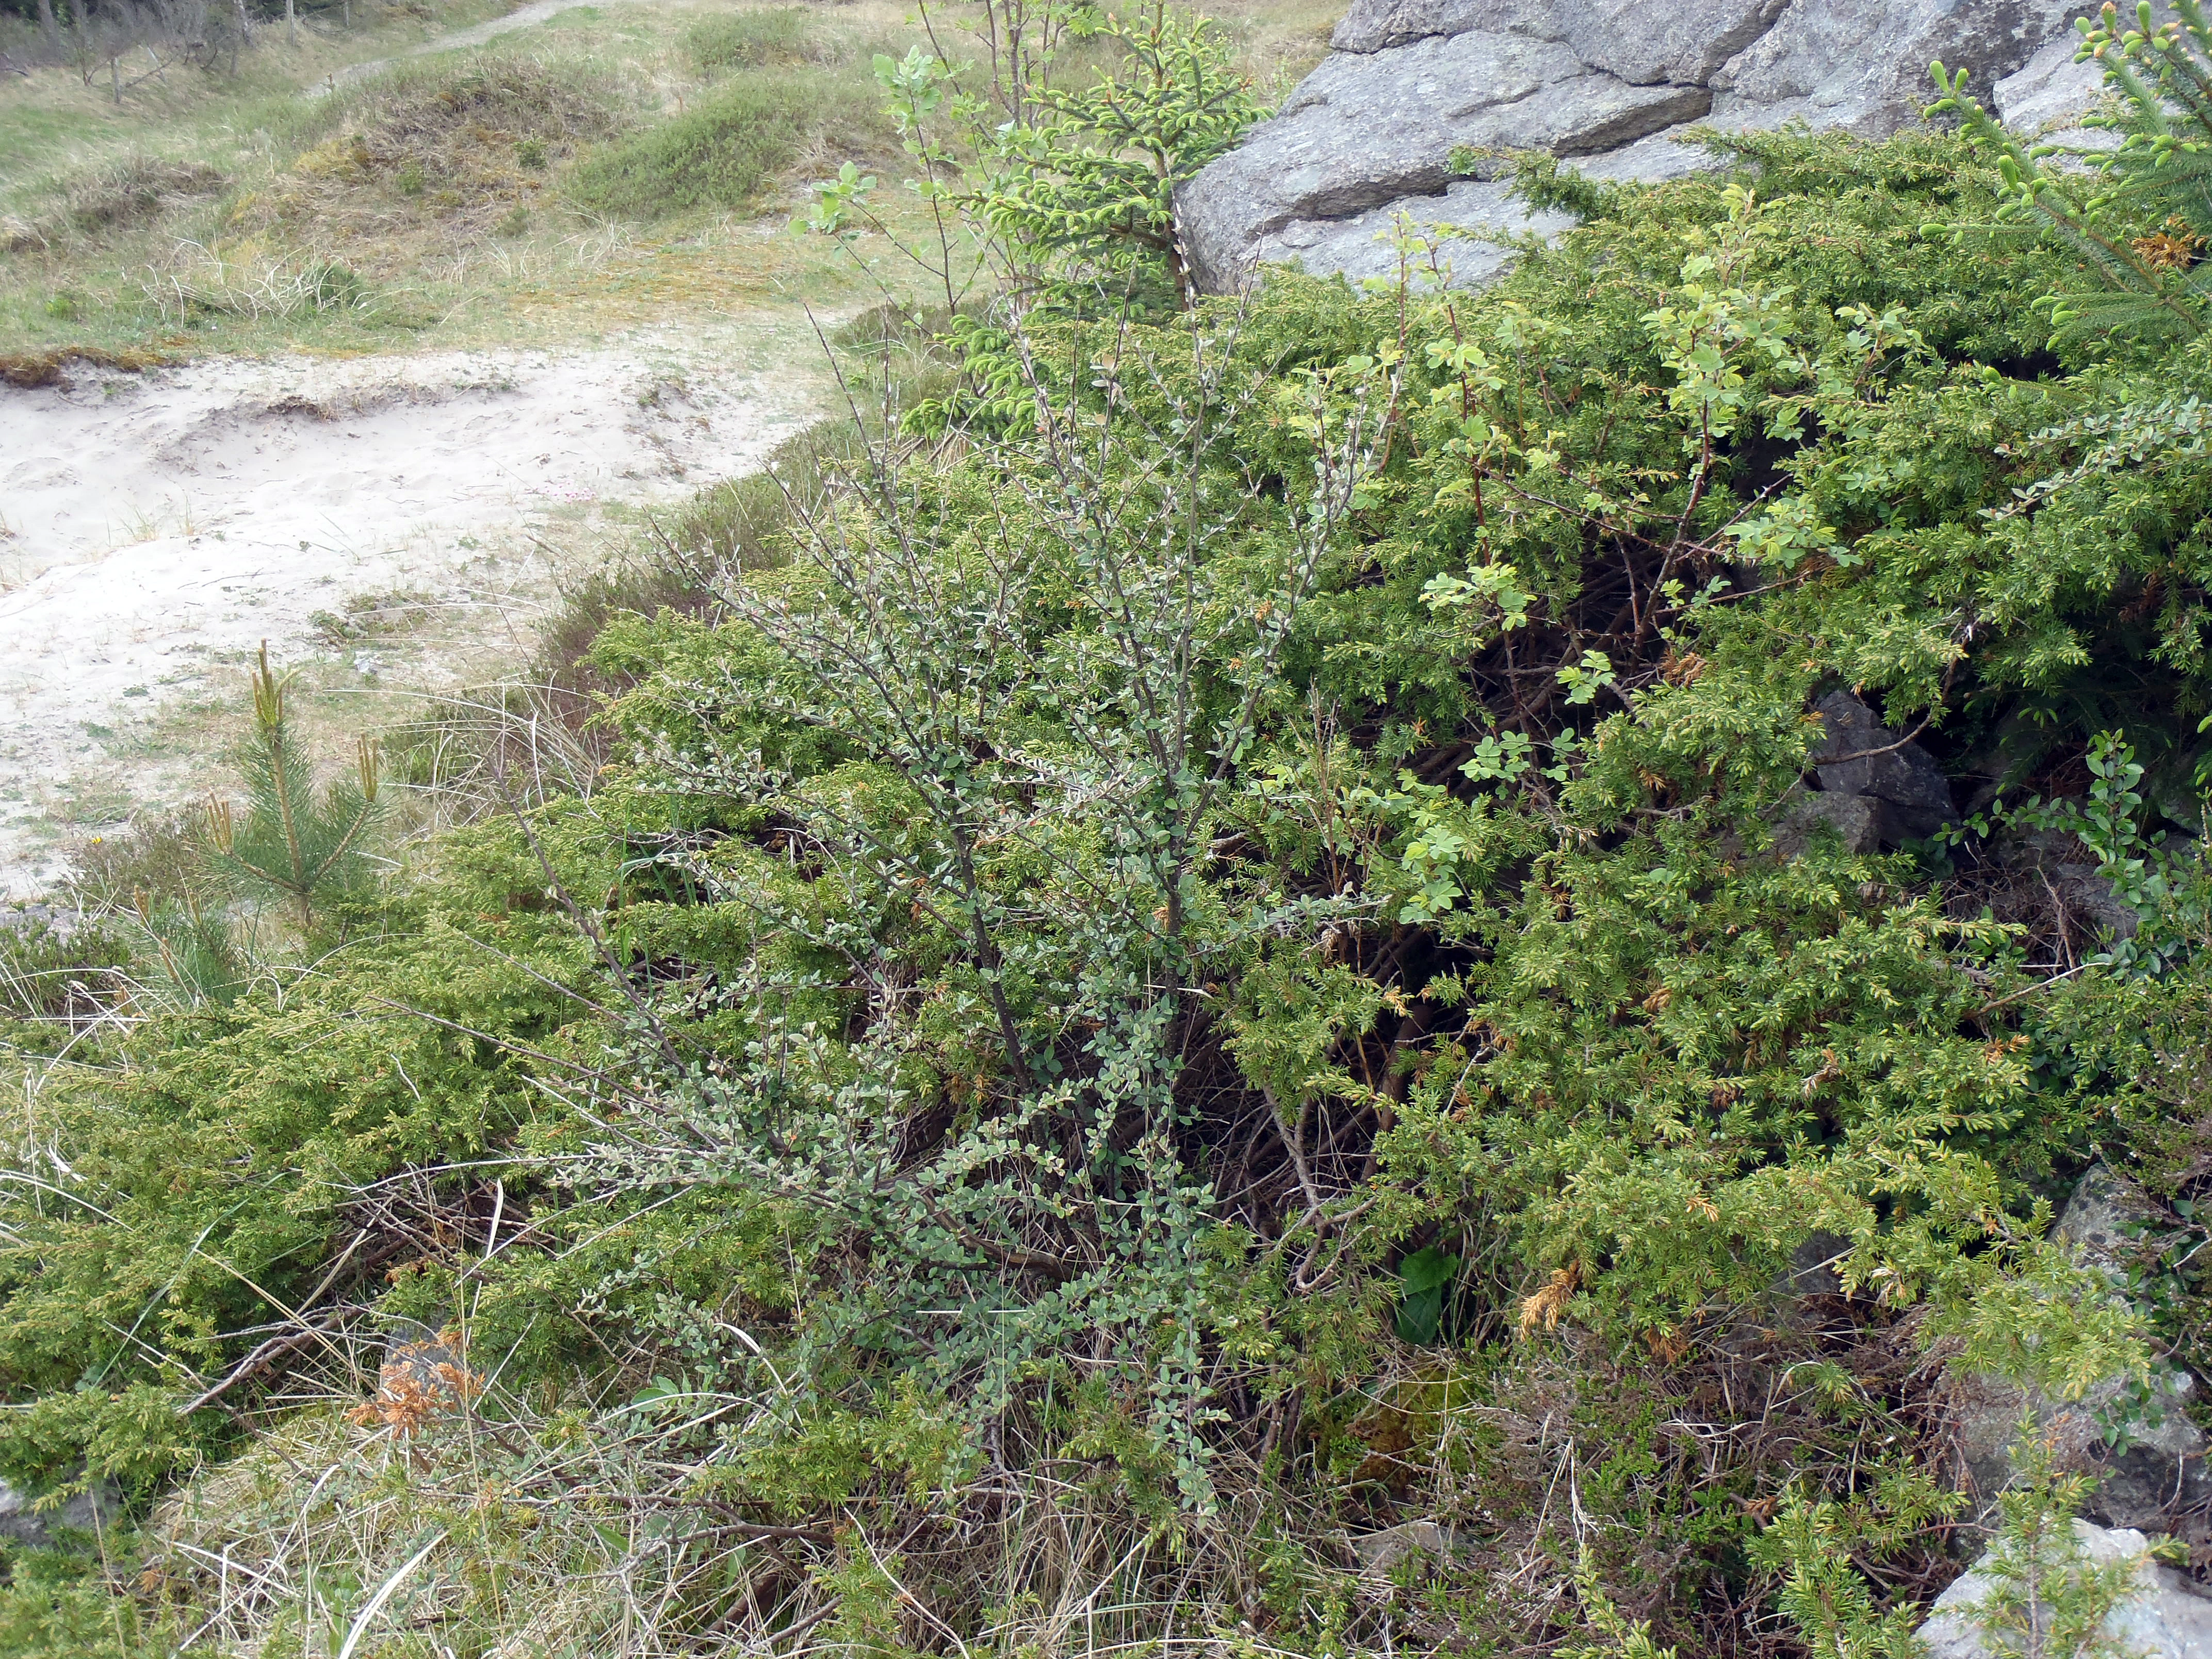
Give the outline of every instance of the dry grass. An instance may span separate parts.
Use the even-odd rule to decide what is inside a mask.
[[[400,821],[407,836],[416,837],[516,810],[531,810],[555,796],[586,799],[593,793],[610,747],[608,732],[589,723],[596,707],[573,688],[507,680],[439,697],[417,717],[386,728],[380,741],[395,787],[404,800]]]
[[[181,243],[159,267],[150,269],[144,286],[149,299],[168,321],[183,324],[214,314],[257,320],[290,320],[333,313],[364,313],[374,304],[374,295],[348,267],[309,253],[262,254],[251,249],[222,252],[192,243]]]
[[[112,228],[144,224],[177,200],[216,195],[228,185],[228,178],[217,170],[198,162],[170,161],[135,151],[64,174],[58,183],[59,202],[54,210],[31,220],[0,216],[0,252],[20,253],[34,248],[50,249],[73,238],[95,236]]]
[[[574,1654],[608,1659],[739,1652],[799,1656],[891,1650],[1059,1656],[1220,1651],[1219,1634],[1243,1624],[1245,1652],[1279,1653],[1251,1628],[1287,1551],[1316,1589],[1352,1589],[1326,1534],[1287,1546],[1277,1516],[1255,1495],[1231,1502],[1219,1516],[1161,1528],[1098,1486],[1087,1462],[1046,1456],[1018,1471],[987,1471],[944,1504],[914,1500],[897,1482],[870,1483],[838,1527],[781,1522],[755,1506],[711,1497],[717,1477],[749,1437],[774,1437],[788,1408],[775,1365],[760,1359],[714,1382],[671,1388],[640,1368],[592,1401],[501,1382],[500,1356],[469,1353],[460,1332],[442,1333],[436,1345],[466,1388],[393,1390],[389,1379],[420,1334],[403,1329],[389,1345],[333,1328],[323,1340],[319,1392],[262,1430],[245,1453],[184,1486],[150,1517],[133,1573],[141,1613],[178,1646],[216,1655],[348,1651],[411,1659],[463,1652],[513,1659]]]
[[[1218,21],[1236,45],[1239,62],[1270,101],[1278,101],[1328,54],[1329,35],[1346,9],[1344,0],[1219,0],[1197,9]]]
[[[891,1452],[839,1506],[775,1507],[740,1474],[745,1457],[794,1418],[785,1361],[739,1331],[712,1358],[631,1347],[609,1356],[592,1396],[507,1377],[511,1355],[471,1350],[466,1333],[324,1327],[312,1367],[262,1415],[248,1449],[187,1483],[154,1512],[129,1562],[140,1607],[198,1651],[237,1656],[338,1650],[424,1659],[444,1654],[647,1659],[678,1655],[951,1654],[1042,1659],[1407,1651],[1557,1653],[1584,1628],[1570,1565],[1585,1549],[1619,1582],[1652,1585],[1655,1599],[1631,1610],[1691,1650],[1771,1656],[1795,1650],[1763,1608],[1764,1589],[1711,1573],[1701,1599],[1663,1601],[1679,1563],[1654,1553],[1674,1544],[1623,1528],[1603,1471],[1616,1455],[1642,1459],[1645,1480],[1717,1505],[1765,1504],[1791,1478],[1819,1489],[1880,1458],[1932,1446],[1943,1364],[1905,1327],[1863,1327],[1841,1297],[1809,1298],[1790,1329],[1720,1323],[1644,1362],[1576,1332],[1475,1363],[1378,1347],[1374,1372],[1304,1407],[1304,1427],[1274,1449],[1294,1466],[1285,1480],[1228,1450],[1212,1467],[1218,1511],[1173,1514],[1017,1404],[1001,1418],[993,1455],[927,1495],[909,1489]],[[1417,1518],[1450,1554],[1364,1567],[1352,1538]],[[1888,1568],[1913,1596],[1931,1595],[1959,1570],[1936,1528]],[[1864,1397],[1860,1416],[1838,1423],[1820,1389],[1814,1360],[1842,1362]],[[394,1386],[394,1371],[431,1352],[453,1387]],[[1743,1431],[1716,1439],[1705,1422],[1715,1399],[1735,1400]]]

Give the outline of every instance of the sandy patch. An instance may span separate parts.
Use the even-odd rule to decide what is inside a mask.
[[[116,816],[115,800],[86,798],[82,782],[96,776],[146,805],[180,801],[204,770],[206,757],[151,752],[145,739],[165,710],[234,690],[238,662],[265,638],[276,656],[295,660],[327,645],[327,619],[350,596],[404,592],[482,609],[475,642],[520,656],[532,613],[556,576],[532,526],[602,504],[660,501],[753,465],[805,419],[811,388],[802,375],[714,375],[687,362],[692,343],[646,336],[614,349],[571,354],[490,351],[337,361],[210,362],[140,376],[88,371],[62,388],[0,392],[0,895],[33,893],[60,874],[61,825],[86,829]]]

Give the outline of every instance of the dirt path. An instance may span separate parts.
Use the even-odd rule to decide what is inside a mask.
[[[398,665],[419,684],[519,659],[557,574],[540,529],[678,496],[709,479],[745,471],[806,418],[813,389],[804,375],[717,373],[695,357],[697,342],[647,333],[589,353],[472,352],[349,360],[213,361],[139,376],[88,372],[65,386],[0,395],[0,894],[21,897],[58,874],[66,842],[140,805],[178,805],[202,783],[209,757],[179,746],[179,720],[194,708],[228,708],[242,659],[263,640],[288,661],[329,650],[349,601],[398,594],[409,605],[464,613],[453,648],[439,659]],[[352,669],[374,678],[376,653],[353,651]]]

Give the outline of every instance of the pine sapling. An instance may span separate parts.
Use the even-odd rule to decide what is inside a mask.
[[[311,924],[316,908],[357,883],[364,864],[362,843],[380,812],[377,753],[368,738],[358,738],[354,776],[336,778],[317,796],[312,762],[287,714],[283,683],[270,668],[264,642],[252,680],[254,726],[234,755],[246,789],[246,810],[242,823],[228,800],[210,797],[204,813],[210,868],[222,883],[242,898],[277,895],[291,902],[302,928]]]
[[[1959,1507],[1959,1496],[1938,1488],[1923,1470],[1902,1460],[1876,1467],[1860,1490],[1842,1499],[1818,1496],[1795,1482],[1781,1494],[1773,1521],[1749,1546],[1750,1559],[1775,1577],[1777,1607],[1796,1627],[1806,1647],[1818,1659],[1913,1659],[1922,1650],[1913,1628],[1921,1611],[1907,1596],[1881,1605],[1862,1565],[1879,1562],[1923,1540],[1929,1526]]]
[[[2197,338],[2212,322],[2212,262],[2203,256],[2212,235],[2212,25],[2198,0],[2172,0],[2171,18],[2159,21],[2148,0],[2137,0],[2132,29],[2115,0],[2107,0],[2097,18],[2075,21],[2083,41],[2075,59],[2099,64],[2114,107],[2084,117],[2082,125],[2119,134],[2117,147],[2022,142],[1967,92],[1966,73],[1930,65],[1942,96],[1928,112],[1955,115],[1970,144],[1995,164],[2001,179],[1997,228],[2052,232],[2075,252],[2098,278],[2098,288],[2046,297],[2058,335],[2087,337],[2114,331],[2182,340]]]

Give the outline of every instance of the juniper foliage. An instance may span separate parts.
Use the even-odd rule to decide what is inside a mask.
[[[138,1504],[131,1569],[11,1578],[0,1609],[104,1607],[152,1649],[207,1625],[242,1647],[330,1626],[295,1587],[343,1540],[358,1583],[413,1586],[403,1644],[652,1653],[814,1639],[878,1654],[1246,1640],[1274,1651],[1896,1652],[1954,1563],[1929,1394],[1944,1366],[2010,1372],[2063,1397],[2150,1374],[2145,1322],[2047,1237],[2054,1205],[2093,1159],[2135,1170],[2185,1239],[2204,1189],[2206,961],[2184,837],[2202,830],[2206,478],[2178,422],[2200,389],[2194,349],[2067,334],[2032,302],[2077,280],[2062,240],[1968,244],[1926,227],[1991,218],[2014,188],[1954,137],[1866,144],[1789,133],[1727,140],[1742,173],[1579,196],[1585,221],[1482,294],[1278,277],[1243,302],[1037,308],[1003,317],[988,393],[829,445],[691,605],[612,620],[594,647],[617,752],[590,787],[444,833],[383,894],[343,898],[348,947],[312,973],[89,1033],[66,1060],[26,1067],[0,1250],[0,1475],[51,1495],[105,1475]],[[1777,844],[1814,766],[1820,696],[1850,687],[1929,753],[1966,815],[1956,837],[1856,853],[1821,833]],[[484,1387],[400,1444],[370,1400],[380,1320],[451,1329]],[[2145,923],[2132,955],[2046,897],[2037,836],[2069,834]],[[1385,1575],[1352,1571],[1335,1539],[1425,1519],[1464,1547]],[[2154,1309],[2161,1359],[2203,1362],[2201,1303],[2177,1268]],[[1811,1243],[1838,1275],[1811,1318],[1772,1300]],[[356,848],[365,788],[325,805],[332,832],[276,876]],[[2023,801],[2077,803],[2031,833]]]

